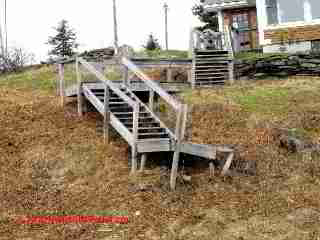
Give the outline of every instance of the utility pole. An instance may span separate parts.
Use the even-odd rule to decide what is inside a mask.
[[[118,36],[117,21],[117,17],[116,4],[116,0],[113,0],[113,10],[114,26],[114,44],[116,55],[118,52],[118,47],[119,49],[118,42]]]
[[[7,0],[5,0],[5,53],[7,57],[8,53],[8,39],[7,32],[8,34],[7,27]]]
[[[166,3],[164,3],[165,19],[165,38],[166,46],[166,50],[168,50],[168,4]]]

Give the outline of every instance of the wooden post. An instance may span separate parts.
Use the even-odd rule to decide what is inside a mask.
[[[214,164],[212,159],[209,163],[210,178],[213,178],[215,173],[215,169]]]
[[[192,60],[192,64],[191,77],[191,85],[192,89],[194,89],[196,84],[195,73],[196,69],[196,65],[195,62],[196,54],[195,54]]]
[[[147,154],[145,152],[144,155],[143,153],[141,157],[140,172],[141,172],[145,171],[144,170],[147,158]]]
[[[129,86],[129,71],[128,67],[124,66],[124,77],[123,82],[125,86]]]
[[[172,166],[170,180],[170,186],[172,190],[174,190],[176,186],[176,181],[178,170],[180,153],[181,151],[181,128],[182,124],[181,123],[183,112],[183,107],[181,106],[178,111],[177,118],[175,136],[176,134],[176,144],[175,151],[174,153]]]
[[[230,85],[233,85],[234,83],[234,63],[235,62],[231,61],[228,63],[228,67],[229,77]]]
[[[154,94],[155,94],[153,90],[151,89],[150,88],[149,95],[149,107],[152,112],[154,109]]]
[[[76,62],[76,71],[78,87],[77,95],[78,105],[78,116],[81,117],[83,116],[83,106],[82,89],[82,84],[81,75],[79,67],[79,60],[77,57]]]
[[[131,174],[135,174],[137,170],[137,145],[138,133],[139,115],[140,107],[138,103],[137,103],[134,108],[133,111],[133,136],[132,153],[132,161]]]
[[[230,167],[234,157],[234,152],[230,152],[228,157],[221,173],[221,175],[226,175],[226,174],[228,171]]]
[[[61,100],[61,106],[64,106],[65,102],[65,91],[64,74],[64,63],[61,63],[57,66],[59,66],[59,91],[60,89],[59,93]]]
[[[171,68],[167,68],[167,72],[166,70],[167,76],[167,82],[172,82],[172,69]]]
[[[188,83],[192,83],[192,69],[187,69],[188,81],[187,79]]]
[[[109,88],[106,84],[105,86],[104,99],[104,144],[109,143],[109,125],[110,119],[109,102]]]
[[[182,105],[182,116],[181,131],[181,140],[184,140],[185,136],[186,129],[187,119],[188,110],[188,106],[189,105],[186,104]]]

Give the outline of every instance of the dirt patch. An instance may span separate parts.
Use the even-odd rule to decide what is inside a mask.
[[[245,169],[246,163],[254,163],[256,169],[253,174],[245,174],[209,179],[209,171],[206,167],[193,171],[189,171],[192,175],[191,181],[185,181],[179,175],[177,191],[171,192],[168,184],[170,174],[165,164],[161,165],[156,157],[149,157],[146,173],[130,178],[128,160],[128,145],[113,133],[111,144],[105,145],[97,128],[100,117],[93,113],[85,114],[84,118],[78,118],[72,103],[62,109],[57,98],[42,92],[12,90],[1,88],[0,93],[0,171],[0,194],[1,198],[0,213],[0,236],[6,239],[235,239],[319,239],[319,222],[317,209],[320,209],[319,156],[312,153],[309,158],[283,150],[275,139],[269,123],[270,118],[262,119],[260,114],[255,115],[238,104],[217,102],[195,104],[192,111],[192,131],[189,137],[195,142],[213,144],[231,144],[236,146],[236,164]],[[125,225],[106,224],[28,225],[18,225],[15,220],[25,216],[35,215],[45,211],[62,214],[110,211],[123,211],[129,216],[129,223]],[[188,172],[189,167],[186,163],[183,171]],[[171,160],[163,156],[164,163]],[[307,112],[305,120],[310,117]]]

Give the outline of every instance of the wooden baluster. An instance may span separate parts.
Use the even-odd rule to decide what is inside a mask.
[[[103,126],[104,130],[104,143],[109,143],[109,128],[110,116],[109,103],[110,95],[109,88],[106,84],[105,86],[104,93],[104,122]]]
[[[135,174],[137,170],[137,154],[138,156],[137,147],[138,133],[139,115],[140,107],[138,103],[137,103],[134,108],[133,115],[133,135],[132,152],[132,159],[131,174]]]
[[[153,90],[151,89],[150,88],[149,95],[149,107],[152,112],[154,109],[154,100],[155,94]]]
[[[82,82],[80,70],[79,65],[80,65],[79,60],[80,59],[76,58],[76,71],[78,87],[77,95],[78,105],[78,116],[81,117],[83,116],[83,105],[82,88]]]
[[[174,190],[176,186],[176,181],[178,170],[180,153],[181,151],[181,135],[182,131],[181,130],[182,124],[181,124],[183,113],[183,106],[181,106],[178,111],[176,125],[176,129],[175,133],[176,137],[176,143],[175,150],[173,158],[172,169],[171,167],[170,186],[173,191]]]
[[[61,63],[58,65],[59,69],[59,91],[60,89],[59,93],[61,100],[61,106],[64,106],[65,102],[65,90],[64,73],[64,63]]]

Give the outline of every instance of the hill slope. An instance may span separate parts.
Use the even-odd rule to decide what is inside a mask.
[[[76,115],[74,102],[70,101],[65,109],[59,107],[54,91],[55,70],[51,66],[0,78],[0,172],[0,236],[5,239],[198,239],[318,239],[320,235],[320,165],[318,153],[306,154],[291,153],[280,147],[279,129],[289,129],[294,135],[315,144],[319,138],[320,102],[319,79],[293,79],[286,81],[266,81],[254,82],[216,89],[188,92],[182,96],[186,101],[194,105],[192,113],[192,130],[189,136],[194,142],[236,144],[237,153],[232,175],[224,178],[217,176],[210,180],[207,165],[191,163],[188,157],[183,159],[184,172],[192,175],[191,183],[180,179],[176,192],[170,192],[168,184],[169,171],[165,167],[168,163],[161,166],[155,157],[151,157],[147,171],[135,177],[129,177],[128,156],[128,146],[113,132],[111,144],[104,145],[96,123],[102,120],[93,112],[80,119]],[[111,211],[120,212],[129,216],[129,223],[124,225],[109,224],[17,225],[16,220],[28,215],[77,213],[77,215],[88,213],[97,214]]]

